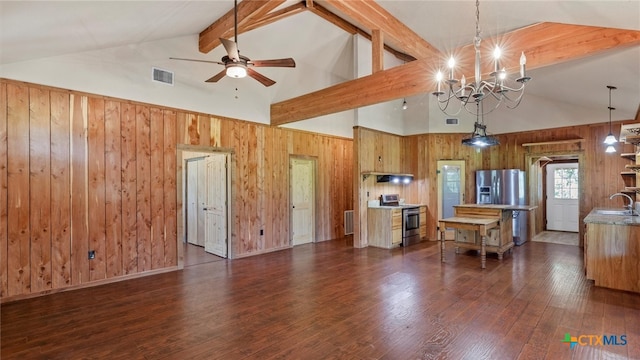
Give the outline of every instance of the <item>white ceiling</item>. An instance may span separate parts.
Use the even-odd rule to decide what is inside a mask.
[[[232,79],[224,79],[216,84],[203,84],[204,80],[219,71],[218,65],[177,64],[168,60],[168,56],[219,60],[223,50],[219,47],[207,55],[197,52],[197,34],[233,7],[233,0],[215,1],[0,1],[0,76],[33,81],[23,69],[74,54],[83,54],[82,61],[99,61],[105,57],[123,64],[146,62],[179,69],[179,79],[197,91],[209,91],[214,87],[230,90]],[[531,71],[534,78],[527,88],[526,106],[517,112],[518,121],[499,120],[491,125],[494,133],[608,121],[608,96],[606,84],[619,87],[613,94],[614,120],[633,119],[640,103],[640,46],[629,49],[613,51],[592,57]],[[271,88],[249,85],[240,90],[254,95],[264,93],[268,103],[280,101],[347,80],[354,69],[339,58],[351,52],[350,37],[340,29],[307,11],[240,36],[239,45],[244,54],[254,59],[294,57],[298,65],[296,69],[264,69],[263,73],[279,82]],[[640,1],[480,1],[480,24],[484,38],[538,22],[545,21],[640,30]],[[376,1],[426,40],[443,52],[471,42],[474,32],[475,1],[430,1]],[[413,97],[409,102],[426,106],[428,95]],[[495,114],[496,119],[513,119],[513,114]],[[98,92],[108,96],[95,85],[81,90]],[[542,108],[558,111],[558,117],[544,112]],[[162,50],[154,49],[147,44],[161,46]],[[34,68],[31,74],[35,78],[39,70]],[[283,6],[291,5],[297,1],[287,1]]]

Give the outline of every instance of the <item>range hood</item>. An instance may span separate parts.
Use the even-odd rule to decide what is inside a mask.
[[[414,176],[413,174],[402,173],[382,172],[362,172],[363,180],[366,180],[369,176],[376,175],[376,182],[380,183],[384,183],[407,184],[413,180]]]
[[[376,176],[376,181],[379,183],[385,183],[387,182],[397,184],[406,184],[410,183],[413,179],[413,175],[411,174],[382,174]]]

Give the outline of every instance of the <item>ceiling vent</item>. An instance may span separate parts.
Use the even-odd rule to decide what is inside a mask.
[[[458,125],[459,123],[459,119],[455,118],[447,118],[445,124],[448,125]]]
[[[174,73],[170,71],[165,70],[153,67],[152,68],[152,81],[157,82],[158,82],[170,85],[174,85]]]

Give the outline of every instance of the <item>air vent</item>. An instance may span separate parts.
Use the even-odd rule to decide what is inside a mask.
[[[447,118],[446,121],[446,125],[458,125],[459,121],[459,119],[455,118]]]
[[[346,210],[348,211],[344,211],[344,229],[345,235],[348,235],[353,234],[354,230],[354,222],[353,224],[354,218],[353,220],[354,215],[354,211],[352,210]]]
[[[170,85],[171,85],[175,84],[173,82],[174,74],[173,72],[153,67],[152,70],[152,81],[158,82]]]

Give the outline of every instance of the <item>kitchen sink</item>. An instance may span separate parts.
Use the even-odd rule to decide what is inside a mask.
[[[633,210],[621,209],[620,210],[614,209],[597,209],[595,214],[602,215],[607,215],[628,216],[636,216],[640,215],[635,211]]]

